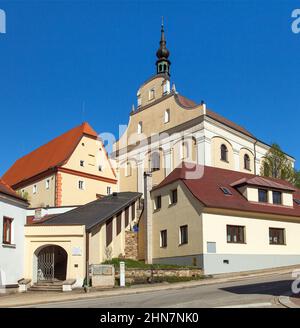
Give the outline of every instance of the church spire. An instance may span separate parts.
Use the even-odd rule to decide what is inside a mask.
[[[157,70],[157,74],[165,74],[170,75],[170,67],[171,63],[168,59],[168,58],[170,54],[166,46],[165,34],[164,27],[163,17],[162,16],[161,35],[160,46],[158,50],[157,51],[156,55],[158,59],[157,58],[156,64]]]

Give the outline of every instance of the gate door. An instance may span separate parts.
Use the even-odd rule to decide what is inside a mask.
[[[40,281],[48,281],[46,280],[53,281],[54,279],[54,253],[55,255],[54,249],[55,251],[54,246],[48,246],[41,250],[38,256],[38,263],[37,280]]]

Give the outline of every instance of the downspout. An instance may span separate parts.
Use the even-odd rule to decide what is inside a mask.
[[[86,268],[85,281],[87,286],[89,286],[89,231],[86,231]]]

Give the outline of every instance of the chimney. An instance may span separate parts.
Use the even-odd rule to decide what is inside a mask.
[[[148,264],[152,264],[152,203],[150,195],[150,192],[152,188],[152,177],[151,173],[144,172],[144,208],[145,230],[145,244],[146,242],[145,249],[145,262]]]
[[[35,209],[34,221],[35,220],[40,220],[42,217],[42,208],[37,208],[39,209]]]

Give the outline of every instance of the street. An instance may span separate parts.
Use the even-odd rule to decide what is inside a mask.
[[[280,308],[284,307],[278,303],[277,297],[285,294],[291,290],[292,279],[290,274],[276,275],[255,278],[249,278],[234,282],[186,288],[150,292],[145,292],[137,294],[97,298],[71,301],[67,301],[36,305],[29,307],[48,308],[149,308],[159,307],[164,308],[172,307],[177,308],[203,308],[207,307],[211,308],[218,307],[251,308]]]

